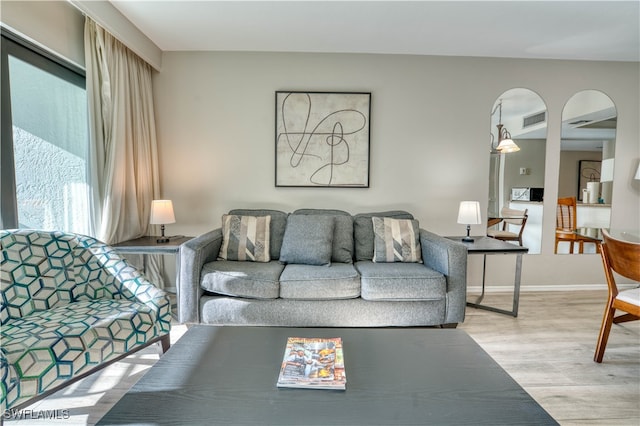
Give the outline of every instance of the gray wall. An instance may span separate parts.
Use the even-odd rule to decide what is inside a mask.
[[[84,48],[83,37],[85,20],[83,14],[90,16],[98,23],[150,64],[154,69],[161,69],[162,51],[129,21],[108,1],[89,0],[85,1],[77,0],[62,1],[2,0],[0,4],[0,18],[3,24],[33,41],[55,52],[69,61],[82,67],[84,66]]]
[[[13,30],[25,36],[32,41],[56,53],[74,64],[84,67],[84,55],[83,38],[84,18],[81,13],[68,2],[64,1],[11,1],[1,0],[0,5],[0,18],[3,24]]]
[[[171,233],[197,235],[220,224],[220,216],[233,207],[268,207],[290,211],[300,207],[339,208],[353,213],[398,208],[413,212],[424,227],[445,235],[461,234],[464,227],[455,223],[460,200],[479,200],[486,209],[488,193],[490,110],[497,97],[507,89],[524,86],[540,94],[548,107],[548,141],[546,145],[545,196],[542,254],[525,257],[523,273],[523,285],[569,285],[605,282],[598,256],[553,256],[555,200],[558,191],[560,120],[564,104],[576,92],[589,88],[604,91],[615,101],[619,114],[612,226],[638,229],[640,187],[630,177],[638,161],[638,96],[639,69],[637,63],[499,59],[387,55],[255,53],[164,52],[162,72],[153,76],[163,197],[173,199],[178,223],[169,226]],[[371,176],[369,189],[281,188],[274,187],[274,94],[275,90],[368,91],[372,92],[371,137]],[[512,258],[492,259],[495,283],[510,283],[514,279]],[[470,285],[480,282],[478,262],[473,259]],[[484,226],[473,226],[473,234],[483,234]]]

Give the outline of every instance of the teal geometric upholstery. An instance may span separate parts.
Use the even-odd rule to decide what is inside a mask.
[[[0,413],[36,397],[80,375],[101,367],[104,363],[122,356],[169,334],[171,314],[170,302],[165,292],[156,287],[108,246],[91,237],[67,233],[30,230],[0,230]]]

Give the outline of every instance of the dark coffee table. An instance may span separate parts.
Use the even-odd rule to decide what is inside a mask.
[[[286,328],[193,326],[100,421],[99,425],[145,424],[150,425],[406,425],[555,425],[553,418],[540,406],[481,348],[463,330],[411,328],[407,329]],[[343,338],[347,387],[345,391],[277,388],[276,383],[286,341],[288,336],[315,337],[339,337]]]

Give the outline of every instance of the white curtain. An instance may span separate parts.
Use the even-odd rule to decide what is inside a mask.
[[[92,234],[105,243],[112,244],[143,236],[148,233],[151,202],[159,193],[158,165],[152,90],[151,67],[87,16],[85,24],[85,44],[86,80],[90,122],[90,173]],[[162,286],[160,271],[161,256],[154,256],[147,268],[147,273],[158,285]]]

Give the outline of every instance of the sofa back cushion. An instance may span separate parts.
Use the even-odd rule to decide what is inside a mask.
[[[260,209],[234,209],[229,212],[230,215],[255,216],[271,216],[270,225],[270,250],[269,248],[271,260],[279,259],[280,252],[287,221],[287,213],[278,210]]]
[[[374,235],[372,217],[388,217],[398,219],[414,219],[413,215],[405,211],[388,211],[384,212],[364,213],[355,215],[354,219],[355,257],[357,261],[368,260],[372,260],[374,256],[374,243],[375,239]]]
[[[333,216],[335,225],[334,230],[331,261],[342,263],[353,263],[354,251],[353,231],[354,227],[353,217],[347,212],[341,210],[325,209],[300,209],[293,212],[294,215],[312,215]]]

